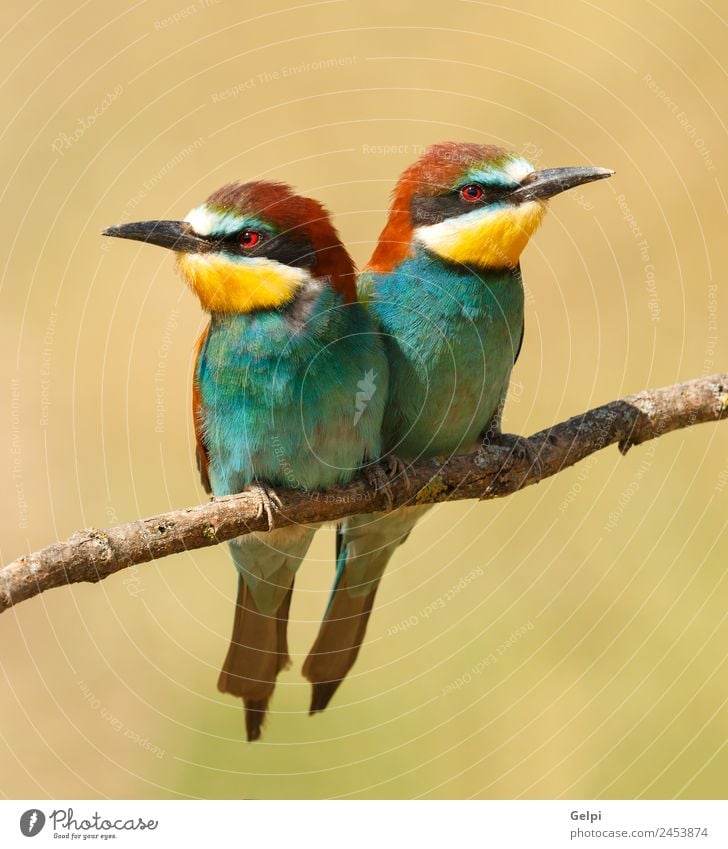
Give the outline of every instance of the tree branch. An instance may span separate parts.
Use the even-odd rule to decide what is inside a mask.
[[[49,589],[75,582],[96,582],[124,568],[188,550],[214,545],[250,532],[268,530],[265,517],[257,517],[257,504],[249,492],[233,497],[167,513],[102,530],[85,529],[62,541],[13,561],[0,570],[0,612]],[[541,480],[616,442],[624,454],[630,447],[693,424],[718,421],[728,413],[728,373],[722,373],[651,391],[646,391],[600,406],[529,437],[531,453],[539,458]],[[512,457],[507,449],[483,444],[477,454],[419,461],[408,469],[409,489],[401,478],[392,484],[393,507],[463,499],[503,497],[539,481],[539,475],[529,461]],[[347,486],[325,491],[277,490],[284,506],[276,516],[276,528],[297,522],[305,524],[336,520],[352,514],[387,510],[384,494],[374,492],[360,479]]]

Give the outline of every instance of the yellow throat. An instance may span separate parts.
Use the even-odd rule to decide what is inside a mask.
[[[230,261],[219,255],[211,254],[182,254],[178,254],[178,264],[187,283],[198,297],[204,309],[210,312],[239,313],[280,307],[291,301],[295,293],[308,277],[308,272],[303,269],[291,267],[275,261],[262,258],[248,259],[241,262]]]
[[[546,210],[545,202],[531,201],[523,204],[481,209],[468,214],[445,220],[437,224],[419,227],[415,231],[415,239],[443,258],[456,263],[486,267],[513,267],[517,265],[521,254],[530,238],[541,223]]]

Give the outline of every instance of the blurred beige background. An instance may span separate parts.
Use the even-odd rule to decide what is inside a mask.
[[[327,202],[358,263],[365,263],[381,227],[393,180],[427,143],[448,139],[494,142],[523,152],[541,166],[592,164],[617,168],[615,178],[559,198],[523,260],[528,296],[526,337],[506,413],[506,428],[526,434],[625,393],[728,368],[728,347],[718,325],[728,261],[726,230],[726,26],[717,4],[613,2],[606,11],[590,3],[328,0],[312,3],[150,0],[132,5],[66,2],[11,5],[1,49],[3,269],[0,294],[1,381],[10,403],[0,420],[2,562],[87,526],[101,526],[203,501],[194,465],[189,396],[192,345],[205,319],[163,250],[101,240],[100,229],[125,220],[181,216],[228,179],[281,178]],[[383,584],[360,661],[326,714],[310,719],[300,665],[315,635],[332,575],[333,532],[321,532],[298,582],[291,631],[295,667],[282,676],[263,743],[244,744],[240,704],[215,690],[232,616],[235,577],[225,548],[206,549],[123,572],[100,584],[57,589],[0,616],[0,794],[7,797],[725,797],[728,791],[727,568],[728,424],[677,432],[621,458],[615,447],[525,493],[491,504],[465,502],[439,507],[397,555]]]

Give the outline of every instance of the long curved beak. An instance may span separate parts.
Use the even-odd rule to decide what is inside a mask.
[[[180,252],[191,253],[201,253],[210,250],[210,242],[194,233],[186,222],[182,221],[153,220],[147,221],[133,222],[108,228],[103,231],[101,235],[145,242]]]
[[[512,200],[517,203],[549,198],[580,185],[612,176],[615,172],[610,169],[586,166],[588,167],[566,167],[546,169],[535,171],[525,177],[520,187],[511,194]]]

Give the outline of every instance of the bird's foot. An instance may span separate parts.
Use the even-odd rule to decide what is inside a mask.
[[[273,488],[265,484],[255,483],[247,489],[253,494],[257,508],[256,519],[260,519],[265,512],[268,523],[268,529],[272,530],[274,526],[274,512],[278,511],[283,506],[279,497]]]
[[[377,462],[366,466],[363,470],[363,476],[375,493],[383,493],[388,511],[393,506],[393,494],[391,485],[399,476],[403,479],[407,492],[411,486],[407,471],[407,465],[397,456],[393,454],[388,454]]]
[[[509,456],[518,461],[524,462],[528,462],[535,474],[538,482],[540,482],[542,475],[542,468],[539,459],[539,452],[535,450],[529,439],[519,435],[499,432],[488,436],[488,444],[495,446],[509,449],[510,453]],[[488,493],[487,489],[484,498]]]
[[[409,466],[396,454],[390,453],[381,459],[380,463],[385,466],[385,470],[391,483],[400,478],[402,479],[405,489],[408,493],[411,489],[411,483],[408,471]]]
[[[265,512],[268,523],[268,530],[274,529],[274,513],[282,507],[282,502],[274,489],[266,484],[254,483],[248,487],[246,491],[252,495],[256,506],[256,519],[260,519]],[[239,494],[230,494],[232,495],[213,496],[212,500],[216,502],[222,502],[231,500],[237,498]]]

